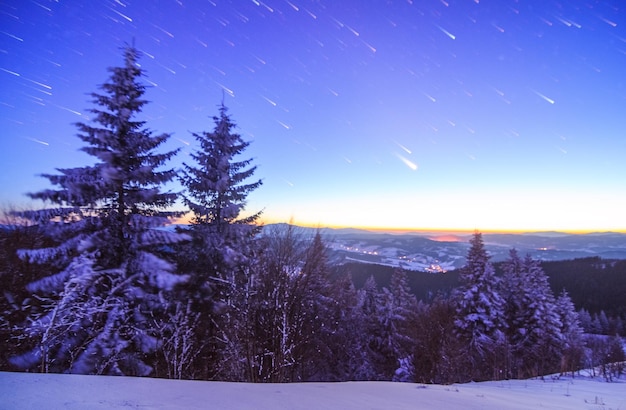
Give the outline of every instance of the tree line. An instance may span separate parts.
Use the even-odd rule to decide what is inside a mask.
[[[164,168],[177,151],[157,151],[170,135],[155,134],[136,118],[146,103],[136,48],[126,47],[123,66],[109,69],[110,77],[93,96],[92,124],[77,123],[83,151],[95,158],[95,164],[44,175],[55,188],[28,195],[51,206],[11,214],[17,222],[2,232],[5,248],[0,272],[5,287],[1,301],[0,326],[3,348],[0,363],[3,369],[70,373],[149,376],[185,379],[272,382],[347,380],[390,380],[441,383],[534,376],[556,371],[574,371],[584,364],[586,346],[577,314],[567,293],[555,297],[538,262],[512,251],[502,278],[496,275],[478,232],[473,236],[458,288],[427,303],[417,300],[408,287],[407,271],[395,270],[388,286],[380,288],[371,277],[357,290],[349,274],[332,276],[322,235],[303,236],[293,227],[260,232],[258,212],[243,217],[247,195],[261,186],[262,180],[251,180],[256,169],[250,159],[240,159],[249,144],[240,137],[223,103],[211,132],[192,133],[199,147],[180,171]],[[171,227],[170,219],[182,213],[170,211],[179,197],[193,217],[189,226]],[[601,355],[602,363],[623,360],[613,340],[598,342],[611,356]],[[177,178],[185,189],[181,194],[163,190],[165,184]]]

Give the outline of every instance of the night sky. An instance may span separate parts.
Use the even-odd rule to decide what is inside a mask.
[[[121,47],[130,42],[143,52],[140,62],[146,73],[148,104],[141,117],[156,133],[173,133],[166,149],[183,147],[172,166],[178,168],[196,146],[190,132],[211,131],[222,98],[244,139],[251,141],[245,157],[253,157],[264,185],[248,197],[249,212],[264,210],[264,221],[329,226],[435,230],[497,230],[626,231],[626,5],[622,1],[480,0],[317,0],[133,0],[1,0],[0,11],[0,204],[35,207],[24,194],[51,187],[47,179],[36,176],[62,168],[90,165],[94,159],[81,152],[75,121],[89,122],[90,93],[108,79],[107,67],[123,65]]]

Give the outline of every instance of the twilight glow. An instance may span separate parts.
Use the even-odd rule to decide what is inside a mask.
[[[133,42],[144,54],[140,62],[147,71],[147,126],[156,132],[172,132],[168,148],[183,147],[173,166],[186,162],[194,141],[189,131],[211,130],[222,97],[244,138],[253,142],[246,154],[253,159],[265,184],[248,198],[251,213],[264,208],[264,222],[292,222],[315,226],[344,226],[402,230],[561,231],[626,231],[626,9],[621,1],[461,0],[336,1],[326,0],[163,0],[101,0],[85,2],[50,0],[6,0],[0,6],[0,203],[32,207],[24,193],[50,187],[38,174],[88,164],[92,159],[78,151],[81,145],[72,123],[89,120],[90,96],[108,76],[106,68],[122,64],[121,45]]]

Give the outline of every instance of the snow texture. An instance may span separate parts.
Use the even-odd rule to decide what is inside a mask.
[[[330,409],[354,410],[369,409],[387,409],[404,410],[444,408],[448,410],[459,409],[520,409],[545,408],[554,410],[577,409],[621,409],[626,407],[626,380],[609,383],[581,376],[574,378],[517,380],[446,385],[426,385],[406,383],[380,382],[262,384],[166,380],[149,378],[21,373],[0,373],[0,409],[50,409],[74,409],[87,410],[136,408],[160,410],[195,409],[279,410]]]

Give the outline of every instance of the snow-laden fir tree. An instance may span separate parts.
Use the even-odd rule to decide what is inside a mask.
[[[241,136],[234,131],[235,125],[228,115],[226,106],[222,103],[219,109],[219,116],[214,117],[215,126],[213,132],[192,133],[194,137],[200,144],[200,148],[191,155],[196,164],[192,165],[184,164],[184,169],[180,180],[187,189],[187,193],[184,197],[184,202],[190,209],[193,215],[192,224],[211,227],[212,231],[223,234],[228,231],[241,230],[247,233],[249,229],[249,225],[257,221],[260,216],[260,211],[243,218],[241,214],[245,207],[248,195],[262,184],[261,180],[246,182],[256,172],[256,166],[251,166],[252,159],[240,159],[239,157],[251,143],[243,140]]]
[[[471,379],[489,379],[502,377],[505,339],[504,334],[506,327],[504,315],[504,301],[499,292],[499,279],[496,275],[485,248],[481,233],[476,232],[470,241],[470,248],[467,255],[466,263],[459,276],[460,286],[455,290],[454,297],[456,305],[455,331],[457,335],[466,345],[465,357],[468,361],[466,374]]]
[[[372,274],[366,281],[363,287],[359,289],[357,303],[363,323],[363,327],[359,349],[363,352],[364,360],[356,375],[358,380],[371,380],[388,381],[392,379],[395,372],[398,368],[398,361],[394,349],[395,338],[393,332],[393,303],[389,302],[391,293],[385,289],[379,289]]]
[[[389,288],[383,288],[382,297],[387,315],[382,321],[390,327],[392,349],[396,360],[397,368],[393,376],[393,381],[408,381],[413,380],[413,356],[415,349],[415,336],[413,329],[417,315],[417,301],[415,297],[411,292],[408,282],[408,277],[406,272],[403,268],[398,268],[393,271]]]
[[[504,263],[505,279],[503,283],[503,290],[506,300],[506,309],[510,349],[512,358],[511,371],[513,377],[522,377],[535,376],[558,370],[562,348],[561,322],[556,306],[556,301],[549,285],[547,276],[538,262],[528,255],[522,260],[515,250],[511,250],[509,259]]]
[[[184,165],[179,179],[186,190],[182,200],[191,211],[192,219],[188,231],[193,241],[181,250],[181,269],[190,274],[191,279],[182,297],[193,301],[193,310],[201,314],[201,326],[194,326],[198,338],[206,346],[201,356],[205,362],[221,362],[221,364],[209,364],[215,371],[208,369],[203,377],[213,377],[224,369],[226,361],[237,360],[241,346],[235,347],[240,338],[236,334],[244,324],[253,280],[251,273],[254,239],[260,228],[255,224],[260,216],[260,212],[243,216],[248,195],[263,184],[261,180],[249,181],[257,169],[251,165],[253,160],[240,158],[250,144],[235,132],[235,125],[222,102],[218,116],[214,117],[214,128],[212,132],[200,132],[192,134],[200,146],[190,155],[194,163]],[[207,340],[218,343],[206,344]]]
[[[563,290],[556,300],[555,307],[561,323],[562,351],[561,367],[560,371],[563,373],[570,372],[572,373],[581,367],[584,351],[584,332],[579,320],[579,316],[571,299],[566,290]]]
[[[184,279],[173,273],[173,265],[164,258],[165,246],[184,239],[182,235],[157,228],[166,224],[171,213],[166,211],[175,200],[176,194],[163,191],[163,185],[175,177],[174,170],[161,168],[176,152],[157,153],[156,149],[168,140],[169,134],[154,135],[137,117],[147,102],[143,98],[145,87],[140,80],[144,72],[138,64],[139,50],[129,46],[123,50],[124,65],[110,69],[110,78],[101,87],[102,93],[91,93],[96,108],[89,110],[92,115],[92,124],[78,123],[79,137],[86,145],[81,150],[95,158],[95,164],[78,168],[58,169],[59,174],[43,174],[57,188],[29,194],[31,198],[41,200],[52,207],[22,214],[35,222],[56,242],[56,246],[22,251],[21,256],[32,263],[52,263],[58,272],[27,285],[42,303],[42,311],[33,312],[26,332],[38,341],[38,348],[14,359],[14,363],[24,368],[39,366],[41,371],[108,374],[148,375],[152,368],[144,361],[157,348],[156,323],[164,292]]]
[[[526,330],[521,347],[526,357],[526,368],[530,375],[537,376],[549,373],[558,369],[563,345],[561,330],[562,324],[556,308],[556,300],[548,282],[548,278],[538,262],[528,255],[524,259],[523,264],[527,277],[526,288],[529,293]]]
[[[190,155],[196,164],[185,164],[179,179],[186,189],[182,200],[192,213],[191,231],[194,241],[191,258],[202,258],[189,265],[196,267],[200,266],[204,272],[197,272],[193,279],[197,287],[204,287],[208,278],[217,278],[234,283],[234,278],[229,276],[233,272],[225,272],[246,260],[250,253],[251,238],[257,233],[259,228],[255,224],[260,216],[260,212],[242,216],[248,195],[263,184],[261,180],[248,182],[256,170],[256,166],[251,166],[252,160],[239,158],[250,144],[234,131],[235,125],[227,113],[227,109],[222,102],[219,111],[219,115],[213,118],[215,124],[213,132],[201,132],[192,134],[201,146]]]

